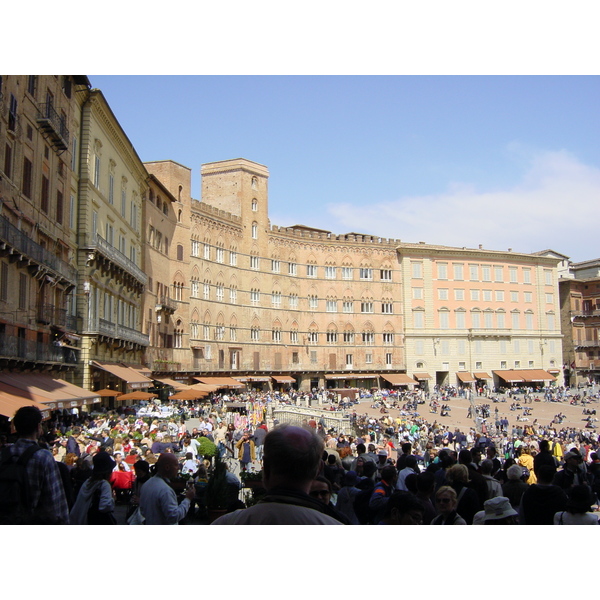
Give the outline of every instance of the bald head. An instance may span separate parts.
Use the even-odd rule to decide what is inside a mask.
[[[299,490],[308,493],[311,481],[315,478],[318,472],[324,447],[322,440],[311,430],[291,425],[281,425],[270,431],[265,438],[264,445],[264,482],[267,490],[277,487]]]

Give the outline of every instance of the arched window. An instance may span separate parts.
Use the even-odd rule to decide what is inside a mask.
[[[183,245],[179,244],[177,246],[177,260],[179,261],[183,261],[183,251],[184,253]]]
[[[256,212],[258,209],[258,203],[257,199],[252,199],[251,208],[252,206],[252,211]]]

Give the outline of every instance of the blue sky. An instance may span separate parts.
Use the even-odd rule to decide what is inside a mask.
[[[269,209],[272,224],[285,226],[300,223],[340,233],[355,231],[407,241],[500,249],[527,252],[553,248],[577,261],[600,257],[596,232],[600,217],[600,122],[598,118],[600,78],[590,76],[89,76],[93,86],[101,89],[143,161],[171,159],[192,168],[193,197],[200,199],[200,164],[242,156],[269,167]]]

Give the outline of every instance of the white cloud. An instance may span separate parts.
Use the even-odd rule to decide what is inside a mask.
[[[434,244],[476,248],[480,243],[485,248],[496,250],[512,249],[517,252],[530,252],[550,248],[567,255],[576,261],[600,257],[598,245],[598,229],[600,222],[600,169],[582,163],[565,151],[539,153],[533,156],[520,182],[507,190],[477,191],[468,183],[450,183],[446,193],[419,197],[405,197],[395,201],[359,206],[342,203],[328,205],[328,211],[339,225],[333,228],[339,232],[356,231],[413,242],[423,241]]]

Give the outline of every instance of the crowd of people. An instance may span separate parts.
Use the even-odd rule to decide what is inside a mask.
[[[341,524],[598,524],[596,507],[600,490],[600,447],[596,431],[535,424],[479,431],[473,427],[466,430],[427,420],[415,411],[420,401],[413,395],[397,395],[390,400],[399,406],[398,417],[352,413],[352,433],[327,430],[324,420],[312,419],[293,427],[265,421],[269,400],[257,392],[246,398],[247,414],[224,414],[222,396],[211,403],[192,406],[200,424],[189,432],[184,417],[190,407],[168,418],[142,417],[129,410],[65,418],[58,415],[42,427],[41,414],[33,407],[23,407],[12,418],[16,434],[13,443],[3,442],[0,476],[0,510],[4,523],[115,524],[115,505],[126,504],[129,524],[168,524],[204,522],[193,517],[206,507],[202,492],[216,476],[214,453],[229,461],[225,476],[231,492],[225,514],[215,524],[294,523]],[[235,475],[260,470],[263,490],[255,495],[240,494],[243,478]],[[489,403],[478,413],[492,416]],[[189,485],[178,488],[173,482],[183,480]],[[332,408],[352,410],[352,405]]]

